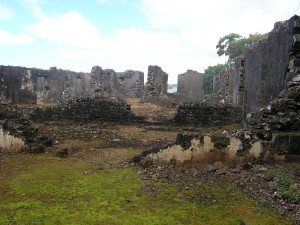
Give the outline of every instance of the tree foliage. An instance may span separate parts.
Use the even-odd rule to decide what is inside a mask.
[[[219,74],[220,71],[226,68],[226,65],[224,64],[218,64],[214,66],[209,66],[208,68],[204,70],[203,83],[203,88],[204,94],[209,94],[213,92],[213,78],[214,76]]]
[[[223,55],[228,56],[228,60],[229,62],[233,60],[235,58],[242,55],[245,55],[246,51],[257,42],[263,39],[267,36],[267,34],[263,34],[257,33],[253,34],[249,34],[249,37],[246,38],[241,36],[240,35],[235,33],[231,33],[219,39],[219,41],[217,44],[216,48],[218,49],[217,52],[218,55],[221,56]]]
[[[219,41],[216,46],[218,55],[221,56],[223,55],[228,56],[228,64],[218,64],[214,66],[209,66],[206,70],[205,68],[204,74],[203,89],[205,94],[209,94],[213,92],[213,78],[216,74],[217,76],[221,70],[227,68],[225,67],[230,66],[234,59],[239,56],[244,55],[250,47],[254,45],[257,42],[265,38],[266,38],[267,34],[259,34],[261,33],[250,34],[247,38],[240,35],[236,33],[231,33],[219,39]]]

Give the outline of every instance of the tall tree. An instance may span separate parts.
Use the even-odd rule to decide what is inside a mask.
[[[261,34],[259,33],[251,34],[250,33],[248,38],[243,37],[238,34],[234,33],[231,33],[219,39],[219,41],[216,47],[218,49],[217,52],[218,55],[221,56],[223,55],[228,56],[228,62],[230,63],[233,59],[237,57],[245,54],[247,50],[257,42],[265,38],[266,38],[267,34]]]
[[[219,43],[218,41],[216,48],[218,49],[217,53],[219,56],[226,55],[224,56],[229,56],[229,60],[231,57],[233,48],[232,50],[232,46],[234,42],[235,43],[243,37],[236,33],[231,33],[219,39]]]

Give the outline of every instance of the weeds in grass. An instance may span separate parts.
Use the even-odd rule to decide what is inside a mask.
[[[297,187],[294,185],[292,179],[288,177],[286,173],[282,172],[280,174],[274,178],[275,184],[277,190],[279,195],[284,199],[288,200],[289,201],[292,203],[296,203],[298,202],[300,197],[299,196]]]
[[[97,224],[150,224],[174,224],[239,225],[241,220],[251,224],[291,225],[288,221],[256,203],[240,192],[234,184],[226,183],[222,185],[207,182],[194,189],[177,189],[179,184],[175,184],[147,181],[143,181],[140,176],[134,168],[120,169],[98,169],[94,164],[68,160],[69,159],[59,160],[54,158],[43,164],[38,164],[30,171],[18,174],[9,184],[9,194],[0,196],[0,224]]]
[[[267,181],[273,181],[275,177],[275,172],[271,170],[269,170],[269,172],[268,170],[264,176],[264,179]]]

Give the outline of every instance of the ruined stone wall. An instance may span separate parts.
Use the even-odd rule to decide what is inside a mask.
[[[203,103],[204,101],[206,105],[213,105],[211,106],[218,105],[231,105],[233,101],[234,80],[234,67],[231,67],[221,70],[219,74],[213,77],[213,93],[204,96],[204,98]]]
[[[235,63],[235,67],[233,75],[233,79],[232,82],[233,82],[232,104],[236,106],[243,106],[244,102],[245,92],[244,81],[245,83],[245,58],[243,57],[236,59]]]
[[[47,102],[54,102],[74,96],[83,96],[87,94],[87,90],[89,90],[89,75],[87,74],[53,68],[46,70],[31,68],[8,66],[0,66],[0,100],[4,103],[37,103],[38,101]]]
[[[174,162],[181,163],[190,162],[215,165],[224,166],[232,166],[241,165],[248,161],[252,161],[264,158],[263,146],[262,146],[261,142],[257,141],[252,142],[250,138],[241,137],[231,136],[227,134],[204,134],[196,132],[191,132],[183,131],[178,133],[175,143],[172,143],[166,146],[152,148],[146,150],[139,155],[134,157],[132,161],[144,165],[150,162],[154,162],[158,163],[163,162]],[[211,169],[216,169],[213,165]]]
[[[167,94],[168,84],[168,74],[162,70],[159,66],[154,66],[150,65],[148,68],[147,86],[146,95],[147,96],[158,96],[165,95]]]
[[[107,95],[111,96],[124,97],[142,97],[144,88],[144,76],[143,72],[131,70],[128,70],[124,72],[116,72],[111,69],[107,69],[103,70],[100,66],[96,66],[92,68],[91,75],[91,80],[90,95],[95,97],[96,96]]]
[[[80,72],[75,72],[67,70],[57,69],[53,67],[48,70],[33,70],[34,75],[37,77],[37,87],[38,101],[45,102],[54,102],[63,100],[67,100],[75,96],[80,97],[87,96],[89,88],[89,74],[84,73]]]
[[[111,70],[104,70],[100,67],[98,66],[94,66],[91,71],[90,90],[90,96],[92,97],[96,97],[105,94],[111,95],[113,93],[112,82],[116,75],[115,71]]]
[[[140,98],[143,96],[144,90],[144,73],[139,71],[131,70],[127,70],[124,72],[117,72],[115,82],[115,87],[120,97],[124,96],[125,97],[136,97]]]
[[[204,96],[202,87],[203,85],[203,74],[199,73],[196,71],[191,70],[187,70],[187,72],[183,74],[178,75],[178,86],[177,93],[180,94],[182,100],[189,101],[195,101],[200,102],[203,100],[203,96]]]
[[[37,78],[32,74],[32,70],[24,67],[2,66],[0,66],[0,99],[1,103],[17,103],[21,102],[28,103],[35,103],[37,100],[36,88],[36,84]]]
[[[48,70],[10,66],[0,66],[0,101],[3,103],[31,103],[48,102],[67,101],[75,97],[85,97],[90,96],[94,97],[100,95],[105,95],[121,97],[142,97],[144,89],[144,74],[138,71],[128,70],[121,73],[117,73],[113,70],[109,69],[103,70],[100,66],[93,67],[91,73],[75,72],[67,70],[58,69],[54,66]]]
[[[233,86],[233,67],[229,67],[220,71],[220,73],[213,78],[213,91],[220,99],[220,101],[224,101],[224,103],[229,104],[233,103],[232,102]]]
[[[207,106],[199,104],[195,104],[183,103],[178,106],[176,115],[172,120],[177,123],[190,124],[194,124],[206,126],[223,125],[237,123],[242,123],[242,117],[241,108],[237,108],[229,106],[214,106],[216,107],[211,106]]]
[[[265,106],[271,101],[277,97],[280,92],[284,87],[284,85],[288,80],[292,79],[293,74],[286,74],[289,64],[289,53],[294,43],[293,35],[299,32],[299,22],[296,16],[285,22],[278,22],[275,24],[274,29],[270,32],[265,40],[259,42],[252,50],[248,51],[245,57],[245,97],[244,108],[245,114],[258,111]]]
[[[31,119],[34,121],[69,120],[86,122],[91,121],[105,121],[120,122],[125,121],[142,120],[132,113],[131,108],[125,101],[119,99],[107,98],[103,97],[95,98],[88,98],[80,98],[63,103],[57,106],[51,107],[37,108],[33,110],[30,114]]]

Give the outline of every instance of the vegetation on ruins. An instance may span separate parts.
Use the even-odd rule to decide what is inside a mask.
[[[240,35],[236,33],[231,33],[220,38],[216,46],[218,55],[221,56],[223,55],[228,56],[228,60],[227,64],[218,64],[214,66],[209,66],[204,72],[204,77],[203,86],[204,94],[209,94],[213,92],[213,77],[219,74],[220,71],[233,63],[234,59],[245,54],[249,48],[262,39],[266,38],[267,34],[259,34],[261,33],[250,34],[247,38]]]
[[[267,34],[259,34],[261,33],[249,34],[248,38],[244,37],[243,37],[236,33],[232,33],[220,38],[216,46],[218,55],[221,56],[223,55],[228,56],[228,61],[229,63],[234,59],[240,56],[245,54],[249,48],[259,41],[265,38],[266,38]]]
[[[226,68],[226,64],[218,64],[214,66],[209,66],[208,68],[204,70],[203,83],[203,88],[204,94],[209,94],[213,92],[213,77],[218,74],[219,74],[220,71]]]

